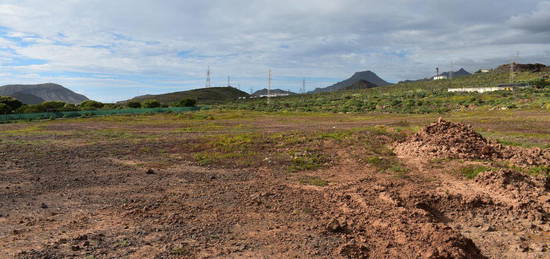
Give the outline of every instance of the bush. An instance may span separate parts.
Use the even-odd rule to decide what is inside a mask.
[[[23,103],[16,99],[12,97],[4,96],[0,96],[0,104],[3,104],[1,109],[0,110],[3,113],[10,113],[16,110],[22,106],[24,104]]]
[[[12,111],[10,107],[7,105],[3,103],[0,103],[0,114],[6,114],[11,112]]]
[[[20,107],[20,108],[16,110],[16,113],[40,113],[45,112],[45,111],[44,107],[40,104],[35,104],[33,105],[24,105]]]
[[[145,108],[157,108],[161,106],[160,102],[156,100],[152,99],[154,100],[146,100],[142,103],[142,107]]]
[[[175,105],[178,107],[194,107],[196,105],[197,101],[194,99],[184,99],[180,101]]]
[[[68,103],[64,105],[63,110],[64,111],[77,111],[79,110],[77,106],[74,104],[70,104]]]
[[[57,112],[62,111],[66,103],[59,101],[46,101],[41,104],[43,110],[47,111],[48,112]]]
[[[103,108],[104,104],[100,102],[92,100],[88,100],[83,102],[79,105],[79,106],[81,110],[94,110]]]
[[[132,108],[141,108],[141,103],[136,101],[130,101],[127,103],[127,107]]]

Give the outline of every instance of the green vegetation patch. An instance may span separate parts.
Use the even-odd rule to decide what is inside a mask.
[[[322,187],[326,186],[330,183],[329,182],[317,176],[305,176],[301,178],[300,178],[299,182],[302,184],[306,185],[310,185]]]
[[[468,179],[473,179],[482,172],[489,171],[491,168],[485,166],[477,165],[468,165],[458,169],[458,173]]]
[[[291,165],[287,168],[290,172],[294,172],[312,170],[318,169],[322,167],[330,161],[325,155],[317,151],[305,150],[306,151],[294,152],[292,155]]]
[[[536,166],[534,167],[530,167],[527,171],[529,174],[537,176],[543,176],[550,177],[550,167],[546,166]]]

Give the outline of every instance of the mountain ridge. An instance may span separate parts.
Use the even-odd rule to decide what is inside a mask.
[[[201,88],[184,91],[173,92],[169,93],[152,95],[147,95],[137,96],[133,98],[126,100],[118,102],[119,103],[126,103],[132,101],[137,101],[139,102],[147,100],[154,99],[158,101],[163,104],[169,104],[180,101],[184,99],[196,99],[198,104],[214,104],[237,99],[241,97],[248,97],[249,94],[231,86],[226,87],[219,87]]]
[[[369,83],[373,84],[377,86],[381,86],[392,85],[388,82],[379,77],[377,74],[369,70],[366,71],[356,72],[349,78],[327,87],[323,88],[317,88],[309,93],[329,92],[341,90],[351,86],[358,81],[363,80]]]
[[[43,84],[16,84],[0,86],[0,96],[9,96],[17,99],[26,104],[37,104],[46,101],[60,101],[74,104],[78,104],[84,101],[89,100],[86,96],[76,93],[69,89],[61,85],[53,83],[45,83]]]

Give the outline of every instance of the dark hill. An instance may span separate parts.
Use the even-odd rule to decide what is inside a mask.
[[[273,94],[278,95],[295,95],[296,93],[289,91],[287,91],[279,89],[273,89],[269,92],[273,95]],[[257,97],[263,95],[267,95],[267,89],[264,88],[265,89],[258,90],[251,95]]]
[[[377,85],[364,80],[360,80],[351,85],[343,88],[340,90],[351,90],[366,89],[370,88],[377,87]]]
[[[550,72],[550,67],[547,66],[543,64],[537,63],[535,64],[514,64],[514,71],[517,72],[533,72],[531,73],[540,72]],[[497,71],[502,72],[506,72],[510,71],[510,64],[505,64],[496,68]]]
[[[179,101],[183,99],[196,99],[198,104],[213,104],[220,103],[237,99],[240,97],[247,97],[250,95],[238,89],[231,87],[212,87],[210,88],[203,88],[186,91],[177,92],[155,95],[147,95],[135,97],[129,100],[123,101],[122,102],[134,101],[138,101],[140,102],[146,100],[153,99],[157,100],[163,104],[170,104]]]
[[[36,104],[45,101],[64,101],[62,102],[77,104],[89,99],[83,95],[78,94],[60,85],[51,83],[45,83],[47,84],[25,85],[6,85],[0,87],[0,96],[10,96],[15,98],[26,104]]]
[[[441,75],[446,76],[448,79],[452,74],[452,78],[457,78],[459,77],[471,75],[471,73],[462,68],[461,68],[457,71],[450,71],[441,73]]]
[[[349,78],[345,80],[328,87],[324,88],[317,88],[310,93],[329,92],[336,91],[346,89],[344,88],[351,87],[355,83],[361,80],[368,82],[377,86],[385,86],[390,84],[381,78],[377,76],[374,72],[370,71],[365,71],[361,72],[357,72]]]

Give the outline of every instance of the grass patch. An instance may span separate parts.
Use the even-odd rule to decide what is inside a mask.
[[[302,184],[306,185],[310,185],[322,187],[326,186],[330,183],[329,182],[317,176],[306,176],[304,177],[303,177],[298,181]]]
[[[479,174],[486,171],[490,170],[490,168],[485,166],[474,165],[471,165],[460,168],[458,171],[459,174],[467,178],[468,179],[473,179]]]
[[[545,176],[550,177],[550,167],[546,166],[536,166],[528,169],[527,172],[529,174],[537,176]]]
[[[329,160],[322,153],[305,150],[307,151],[295,152],[292,156],[291,164],[288,169],[290,172],[294,172],[319,169],[324,166]]]

